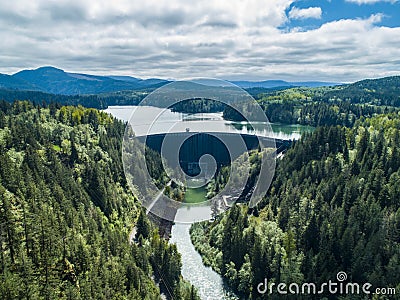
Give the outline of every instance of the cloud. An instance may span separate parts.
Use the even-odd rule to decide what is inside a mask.
[[[355,3],[359,5],[366,4],[374,4],[380,2],[386,2],[395,3],[399,1],[397,0],[345,0],[346,2]]]
[[[322,13],[322,9],[319,7],[311,7],[304,9],[300,9],[296,7],[294,7],[290,10],[289,14],[289,18],[292,19],[305,19],[310,18],[321,19]]]
[[[144,77],[184,78],[193,77],[214,77],[230,79],[252,79],[259,80],[273,78],[302,81],[308,80],[348,81],[364,78],[400,73],[400,27],[390,28],[379,26],[382,18],[381,13],[362,19],[346,19],[329,22],[314,30],[295,30],[288,28],[288,11],[295,1],[291,0],[231,0],[228,6],[224,0],[209,1],[201,0],[192,3],[182,0],[171,0],[167,2],[152,0],[143,1],[121,0],[112,2],[104,0],[71,1],[63,0],[54,1],[42,0],[16,0],[0,5],[0,39],[2,43],[0,54],[0,73],[12,73],[24,68],[33,68],[45,65],[53,65],[71,72],[88,72],[96,74],[114,74]],[[315,10],[302,15],[322,15]]]

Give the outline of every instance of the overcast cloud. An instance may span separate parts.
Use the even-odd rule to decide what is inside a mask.
[[[320,19],[322,14],[322,9],[319,7],[311,7],[303,9],[300,9],[296,7],[294,7],[290,10],[289,14],[289,18],[296,19],[302,19],[313,18]]]
[[[399,0],[345,0],[348,2],[356,3],[360,5],[365,4],[372,4],[380,2],[387,2],[394,3],[398,1]]]
[[[315,27],[291,26],[290,19],[319,19],[325,12],[319,7],[297,8],[297,0],[263,0],[197,1],[193,3],[182,0],[157,1],[153,0],[139,1],[126,0],[112,1],[100,0],[76,1],[56,0],[52,1],[36,0],[15,0],[2,3],[0,7],[0,39],[2,43],[0,54],[0,73],[12,73],[25,68],[34,68],[45,65],[51,65],[73,72],[84,72],[98,74],[130,75],[140,77],[186,78],[191,77],[215,77],[229,79],[247,79],[256,80],[267,79],[353,81],[358,79],[400,74],[400,27],[385,27],[380,24],[386,16],[378,11],[367,16],[332,20]],[[366,0],[346,0],[361,3],[374,2]]]

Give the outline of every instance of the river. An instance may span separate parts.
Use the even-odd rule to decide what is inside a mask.
[[[191,242],[189,233],[190,225],[186,224],[175,224],[172,228],[170,243],[176,243],[179,252],[182,256],[182,273],[183,277],[196,287],[201,298],[205,300],[238,299],[233,293],[229,291],[229,287],[224,283],[220,275],[210,268],[203,265],[201,256],[195,249]]]
[[[222,118],[222,113],[202,114],[193,115],[175,112],[154,107],[116,106],[110,106],[105,111],[122,120],[127,122],[135,109],[140,109],[140,113],[136,114],[135,127],[137,135],[146,134],[148,129],[151,127],[151,134],[177,131],[189,128],[195,132],[197,128],[201,131],[207,131],[207,125],[210,131],[249,133],[265,134],[262,130],[254,129],[245,122],[235,122],[227,121]],[[203,265],[201,256],[195,249],[191,242],[189,231],[190,225],[176,223],[172,228],[170,243],[176,243],[178,250],[182,256],[182,276],[197,288],[201,299],[206,300],[218,300],[239,299],[229,289],[223,280],[221,276],[210,268]],[[312,127],[297,125],[270,124],[273,131],[273,137],[281,139],[298,139],[304,131],[311,131]],[[160,114],[157,122],[153,123],[154,120],[149,120],[147,116],[153,116],[155,112]]]

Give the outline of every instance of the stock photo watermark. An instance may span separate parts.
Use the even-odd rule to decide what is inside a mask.
[[[271,294],[285,295],[289,294],[296,295],[323,295],[321,294],[340,295],[396,295],[396,288],[392,287],[384,287],[374,288],[370,282],[362,283],[346,282],[348,278],[347,273],[341,271],[337,273],[336,281],[328,280],[330,281],[319,284],[309,282],[300,284],[296,283],[282,283],[268,282],[268,278],[264,278],[264,282],[260,282],[257,286],[257,292],[262,295],[266,294],[273,295]]]

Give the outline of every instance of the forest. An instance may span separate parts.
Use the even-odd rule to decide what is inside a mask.
[[[254,97],[263,109],[270,122],[275,123],[308,125],[316,127],[319,126],[333,126],[331,125],[353,126],[357,119],[361,117],[371,117],[377,114],[390,113],[399,110],[398,105],[394,105],[393,95],[390,91],[386,93],[382,91],[379,95],[355,88],[354,85],[334,87],[308,88],[293,88],[282,90],[277,90],[267,91],[258,94]],[[237,121],[242,121],[243,117],[230,107],[225,107],[223,114],[225,119]],[[362,94],[367,94],[369,97],[362,98]],[[388,90],[391,91],[391,85],[388,84]]]
[[[335,279],[339,271],[346,272],[352,282],[369,282],[375,287],[400,287],[400,129],[399,76],[335,87],[251,90],[271,122],[316,126],[315,130],[302,136],[278,161],[273,182],[265,198],[253,209],[244,205],[258,174],[261,152],[250,152],[251,174],[239,203],[213,221],[194,224],[191,229],[192,241],[204,262],[223,276],[229,286],[245,299],[271,299],[269,295],[260,295],[255,287],[266,278],[271,282],[314,282],[318,284]],[[182,261],[176,247],[161,237],[158,229],[149,219],[139,202],[128,188],[121,159],[121,142],[126,124],[94,108],[104,108],[110,105],[136,104],[151,91],[119,92],[95,95],[65,96],[33,92],[0,90],[0,133],[0,299],[162,299],[199,299],[196,289],[181,277]],[[226,107],[200,99],[194,99],[173,109],[190,113],[222,111],[226,119],[241,120],[242,116]],[[161,186],[169,181],[161,167],[159,154],[150,151],[146,153],[156,184]],[[231,175],[228,168],[222,168],[208,187],[209,198],[218,193]],[[172,185],[165,192],[177,200],[183,200],[184,190]],[[133,227],[137,233],[130,239]]]
[[[199,299],[193,286],[183,280],[181,274],[181,259],[175,245],[170,244],[160,236],[127,186],[121,160],[121,142],[125,124],[98,110],[79,106],[41,105],[26,101],[17,101],[11,104],[2,100],[0,109],[0,299],[161,299],[161,293],[169,299]],[[135,225],[137,234],[130,243],[128,236]]]
[[[136,105],[147,95],[153,90],[151,89],[146,89],[130,91],[122,91],[105,93],[82,95],[68,95],[52,94],[39,91],[29,91],[19,90],[1,89],[0,87],[0,99],[10,103],[21,100],[26,100],[38,105],[48,105],[52,103],[60,105],[81,105],[88,108],[106,109],[108,106],[119,105]]]
[[[340,125],[350,127],[361,117],[371,117],[375,115],[398,111],[400,106],[400,99],[398,95],[400,91],[400,77],[393,76],[374,80],[364,80],[351,84],[338,86],[310,88],[305,87],[283,88],[251,88],[247,90],[256,100],[264,111],[270,122],[285,124],[297,124],[313,126],[329,126]],[[205,99],[193,99],[175,105],[172,109],[179,112],[194,113],[202,112],[206,113],[223,112],[223,116],[226,120],[239,121],[244,121],[244,117],[234,109],[219,102]],[[248,111],[245,106],[241,111]]]
[[[211,266],[226,278],[228,284],[245,299],[269,299],[270,295],[260,295],[255,287],[266,278],[271,282],[314,282],[318,284],[335,279],[338,272],[346,272],[352,282],[369,282],[375,287],[400,287],[400,179],[400,113],[391,113],[357,120],[352,128],[340,126],[318,127],[315,131],[304,136],[278,161],[275,178],[264,200],[253,210],[244,205],[237,205],[211,223],[207,222],[194,224],[191,229],[191,237],[196,248],[202,255],[204,263]],[[228,175],[221,174],[217,187],[223,185]],[[253,166],[257,166],[258,160],[252,159]],[[307,299],[312,299],[313,295],[307,295]],[[319,294],[315,299],[321,299]],[[352,297],[348,299],[362,299]]]

